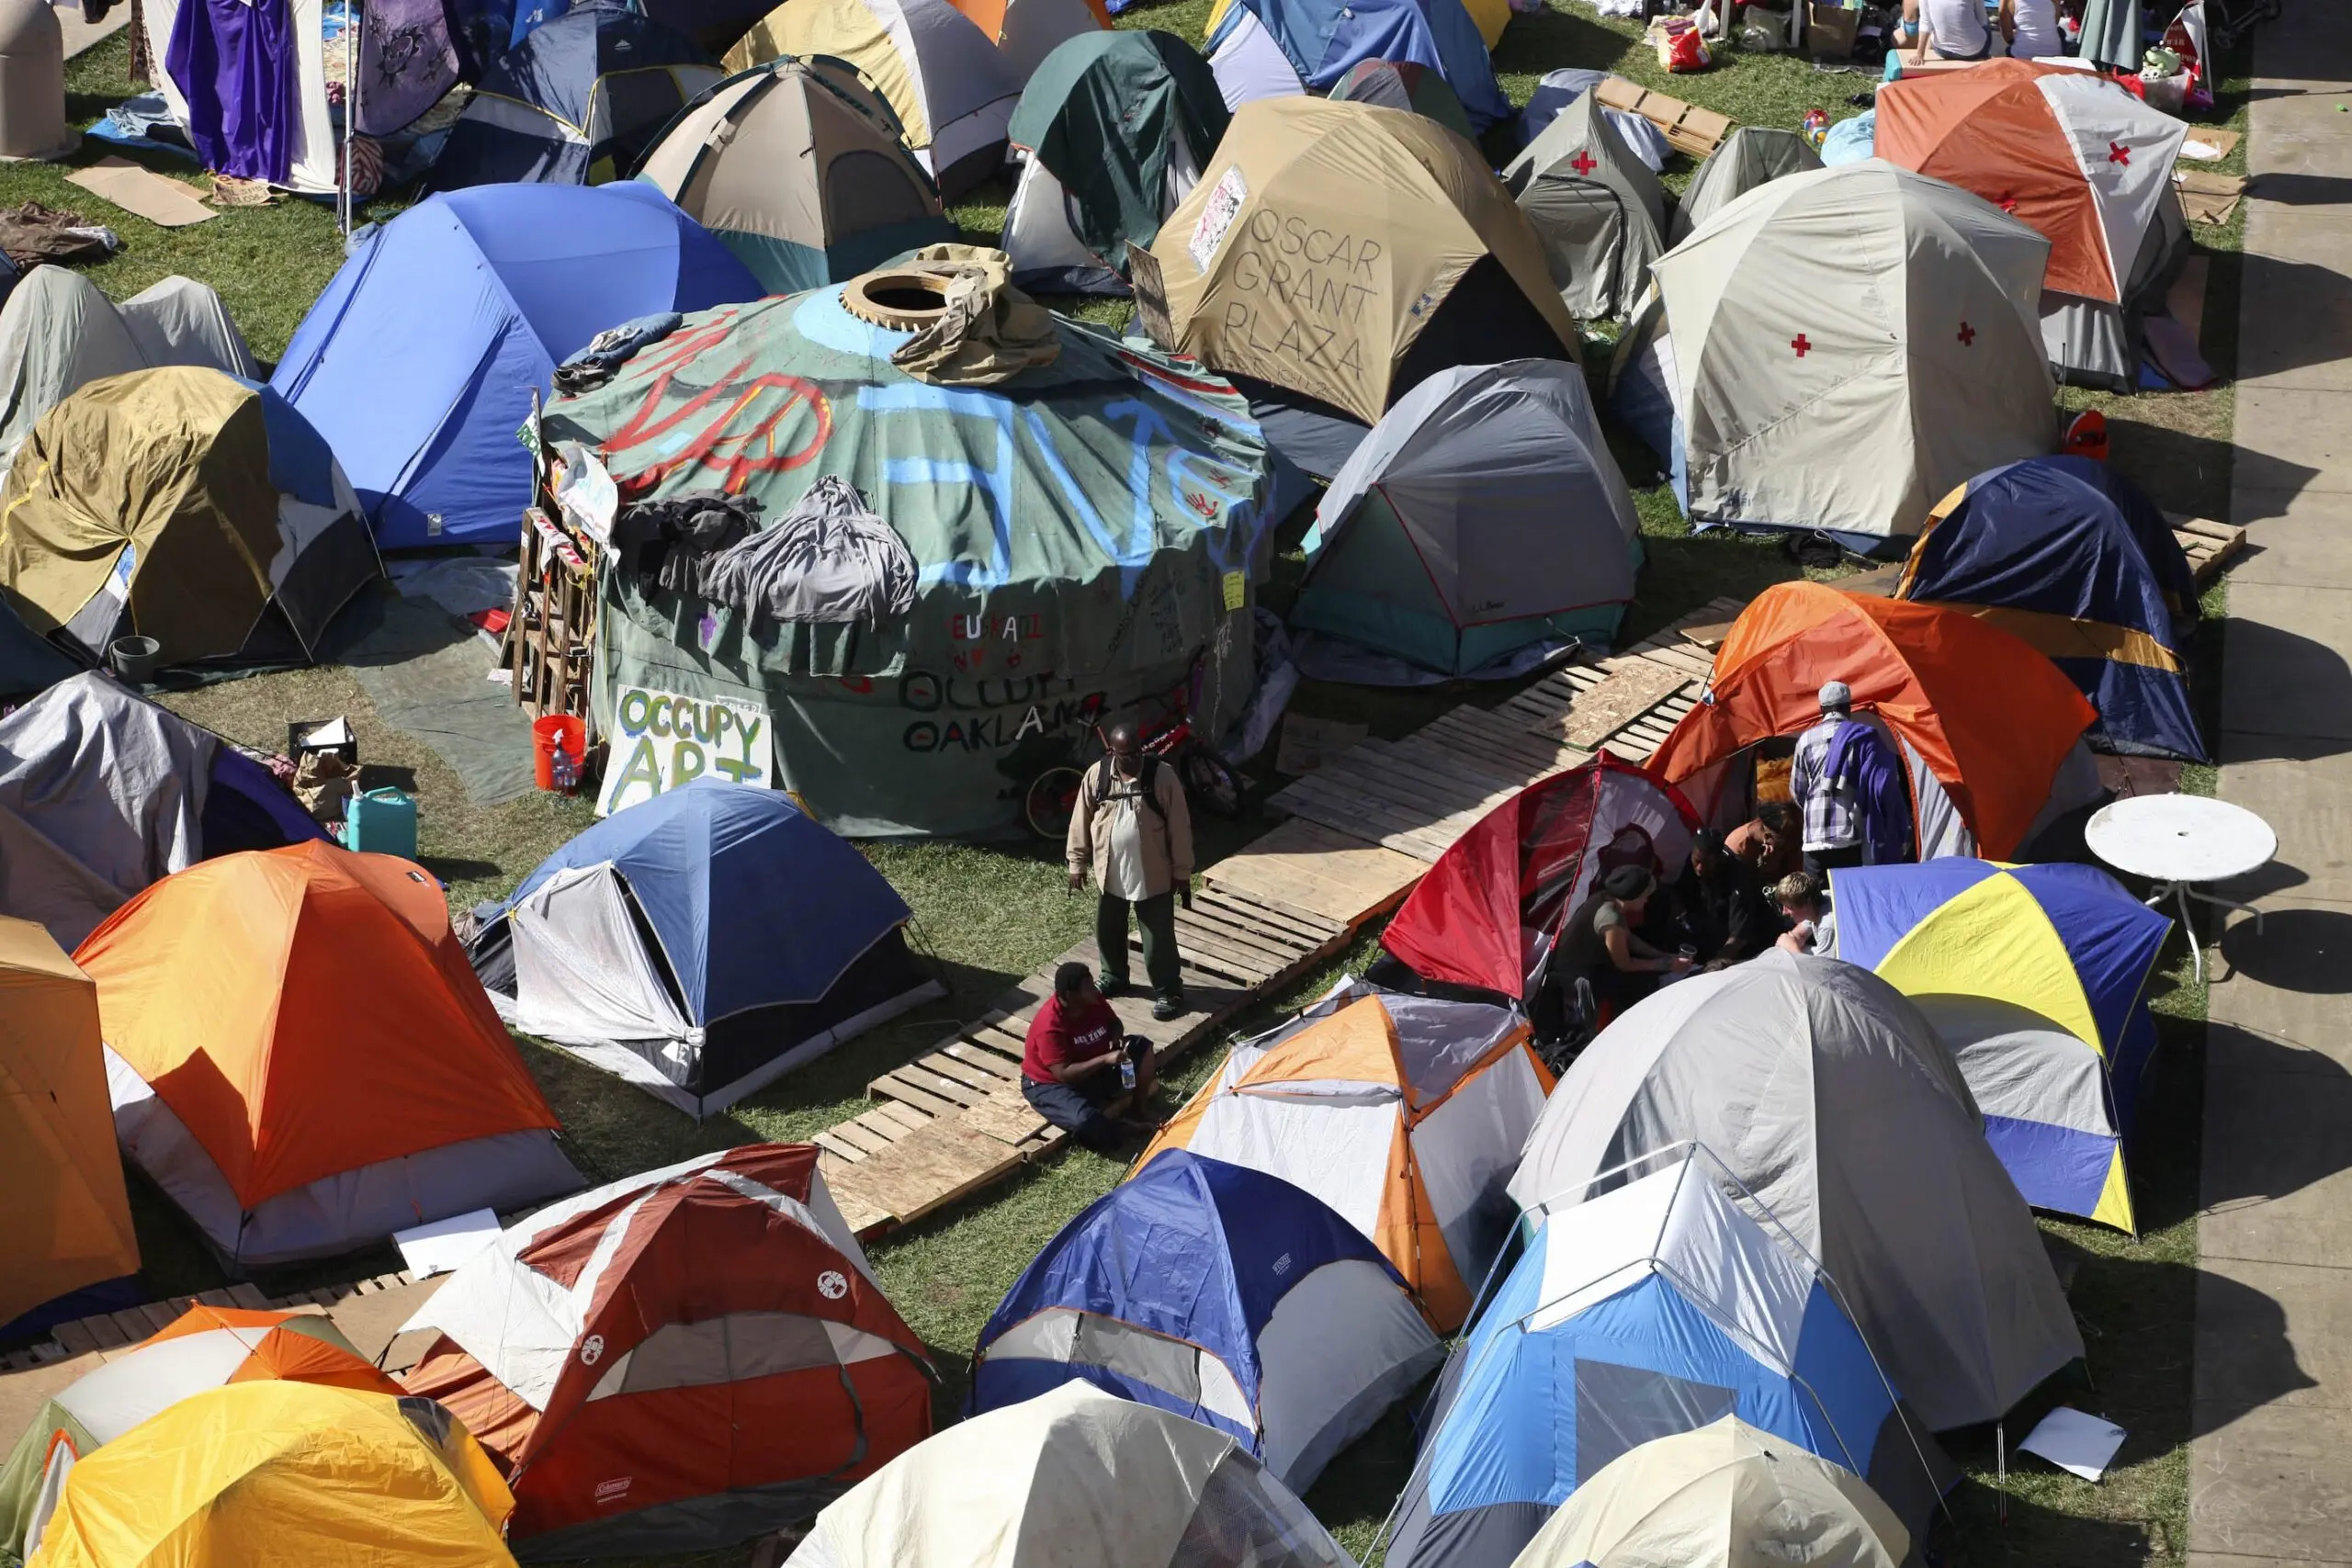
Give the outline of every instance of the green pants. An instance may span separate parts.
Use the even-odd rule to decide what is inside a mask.
[[[1182,996],[1181,963],[1174,927],[1175,897],[1173,891],[1132,902],[1104,895],[1098,899],[1097,941],[1102,958],[1102,977],[1106,985],[1125,985],[1128,980],[1127,931],[1130,908],[1140,929],[1145,964],[1155,997],[1165,998]]]

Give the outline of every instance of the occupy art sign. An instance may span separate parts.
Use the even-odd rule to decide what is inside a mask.
[[[742,702],[693,697],[634,685],[618,686],[609,727],[610,750],[597,809],[600,816],[634,805],[706,775],[761,786],[774,785],[772,727],[765,708]]]

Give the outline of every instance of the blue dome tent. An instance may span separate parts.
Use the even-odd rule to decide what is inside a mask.
[[[657,312],[690,311],[761,298],[762,288],[732,253],[650,186],[625,183],[596,187],[537,185],[481,186],[432,197],[371,231],[340,270],[297,331],[270,383],[322,434],[345,469],[384,548],[516,539],[532,491],[531,457],[517,439],[536,389],[545,396],[554,367],[607,328]]]
[[[1984,1115],[1986,1139],[2030,1204],[2136,1230],[2123,1154],[2140,1080],[2155,1041],[2143,990],[2172,926],[2097,867],[2062,863],[2007,866],[1950,856],[1919,864],[1854,868],[1836,873],[1840,958],[1873,969],[1913,1000],[1950,1047]]]
[[[1498,81],[1485,39],[1462,0],[1216,0],[1207,28],[1206,52],[1231,107],[1258,96],[1297,91],[1329,92],[1352,67],[1369,59],[1437,70],[1458,98],[1473,127],[1480,132],[1513,114],[1508,98]]]
[[[908,951],[901,930],[911,911],[858,851],[804,814],[783,793],[704,777],[617,813],[579,835],[537,866],[502,906],[493,906],[471,948],[474,965],[502,1015],[516,1029],[549,1039],[698,1118],[720,1110],[872,1026],[943,992]]]
[[[1616,1457],[1648,1440],[1700,1428],[1730,1415],[1861,1476],[1918,1539],[1941,1492],[1957,1475],[1890,1387],[1828,1282],[1788,1242],[1719,1191],[1713,1156],[1686,1145],[1670,1163],[1601,1196],[1521,1221],[1540,1227],[1449,1362],[1385,1561],[1394,1568],[1508,1568],[1562,1502]]]
[[[1163,1154],[1072,1220],[1030,1265],[989,1320],[974,1352],[973,1414],[1020,1403],[1072,1380],[1194,1419],[1235,1437],[1292,1491],[1304,1492],[1332,1458],[1441,1362],[1443,1351],[1395,1269],[1368,1237],[1318,1199],[1277,1176],[1179,1150]]]
[[[2097,707],[2100,718],[2086,737],[2098,749],[2202,761],[2208,759],[2191,705],[2181,649],[2197,621],[2198,596],[2192,569],[2164,515],[2148,497],[2105,462],[2063,455],[2018,461],[1980,474],[1945,497],[1930,514],[1899,581],[1895,595],[1962,609],[2008,630],[2049,656]]]

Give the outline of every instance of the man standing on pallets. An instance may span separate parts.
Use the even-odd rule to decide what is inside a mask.
[[[1143,752],[1134,728],[1123,721],[1104,733],[1109,754],[1085,773],[1065,843],[1070,889],[1080,890],[1091,872],[1100,892],[1096,925],[1102,995],[1114,998],[1127,988],[1129,911],[1140,930],[1146,969],[1152,985],[1154,1019],[1172,1021],[1185,1010],[1174,921],[1175,903],[1192,908],[1193,840],[1185,792],[1173,766]]]

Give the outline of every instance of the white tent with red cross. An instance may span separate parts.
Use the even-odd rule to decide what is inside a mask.
[[[1873,160],[1776,179],[1717,210],[1654,266],[1661,307],[1640,313],[1620,354],[1621,408],[1626,375],[1647,380],[1671,415],[1671,471],[1688,515],[1702,525],[1801,528],[1869,539],[1917,534],[1936,500],[1984,469],[2052,451],[2058,428],[2038,311],[2050,241],[1992,204],[1946,183]]]

